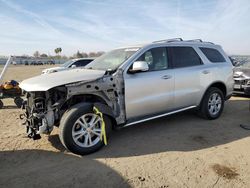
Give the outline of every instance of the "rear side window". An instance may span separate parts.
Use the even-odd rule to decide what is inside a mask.
[[[205,48],[201,47],[200,49],[204,54],[210,62],[216,63],[221,62],[226,62],[225,58],[223,56],[218,50],[210,48]]]
[[[199,56],[196,52],[192,47],[169,47],[169,50],[171,54],[172,66],[175,68],[185,67],[201,65],[202,63],[202,62]]]

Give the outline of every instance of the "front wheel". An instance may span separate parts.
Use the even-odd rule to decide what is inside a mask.
[[[215,119],[219,118],[223,110],[224,106],[224,96],[221,90],[217,88],[213,87],[212,87],[208,89],[204,96],[200,106],[199,113],[203,118],[212,120]]]
[[[98,150],[103,147],[104,143],[101,139],[101,130],[102,122],[104,119],[106,131],[107,136],[110,133],[112,125],[111,124],[110,118],[104,115],[102,120],[100,116],[94,113],[92,108],[88,106],[79,104],[74,106],[67,112],[63,116],[60,125],[60,139],[63,145],[70,151],[76,154],[84,155],[92,153]]]

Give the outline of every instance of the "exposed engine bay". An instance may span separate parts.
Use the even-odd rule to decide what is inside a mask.
[[[47,91],[26,92],[26,100],[23,104],[24,113],[20,115],[20,118],[24,120],[23,124],[26,125],[28,137],[35,139],[39,139],[41,134],[50,134],[54,126],[59,126],[61,118],[66,111],[72,106],[76,104],[84,102],[94,104],[102,104],[104,113],[106,113],[113,117],[117,124],[124,124],[125,122],[124,86],[122,72],[116,70],[116,74],[113,74],[107,71],[104,76],[93,81],[83,81],[56,87],[52,88]]]

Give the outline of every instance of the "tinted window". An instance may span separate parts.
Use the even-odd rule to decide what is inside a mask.
[[[204,54],[209,60],[210,61],[214,63],[221,62],[225,62],[225,59],[219,51],[215,49],[209,48],[200,48],[201,50]]]
[[[75,65],[76,65],[76,67],[86,66],[86,65],[92,61],[93,60],[89,60],[85,59],[87,60],[81,60],[77,61],[74,63],[72,64]]]
[[[201,65],[202,63],[200,58],[196,52],[192,47],[170,47],[169,50],[171,52],[171,56],[173,67],[176,68],[192,66]]]
[[[168,67],[168,61],[167,52],[166,48],[162,47],[158,48],[151,49],[146,52],[137,59],[137,61],[145,61],[147,62],[149,67],[149,71],[162,70],[169,68]]]

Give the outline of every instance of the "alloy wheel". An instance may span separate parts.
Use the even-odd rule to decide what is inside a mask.
[[[95,145],[100,141],[101,137],[101,133],[102,119],[97,115],[93,113],[89,113],[83,115],[77,119],[72,128],[72,137],[74,141],[78,146],[83,147],[90,147]]]
[[[220,112],[222,105],[222,99],[220,95],[221,94],[215,93],[214,93],[209,97],[208,104],[208,109],[210,114],[214,116],[218,114]]]

